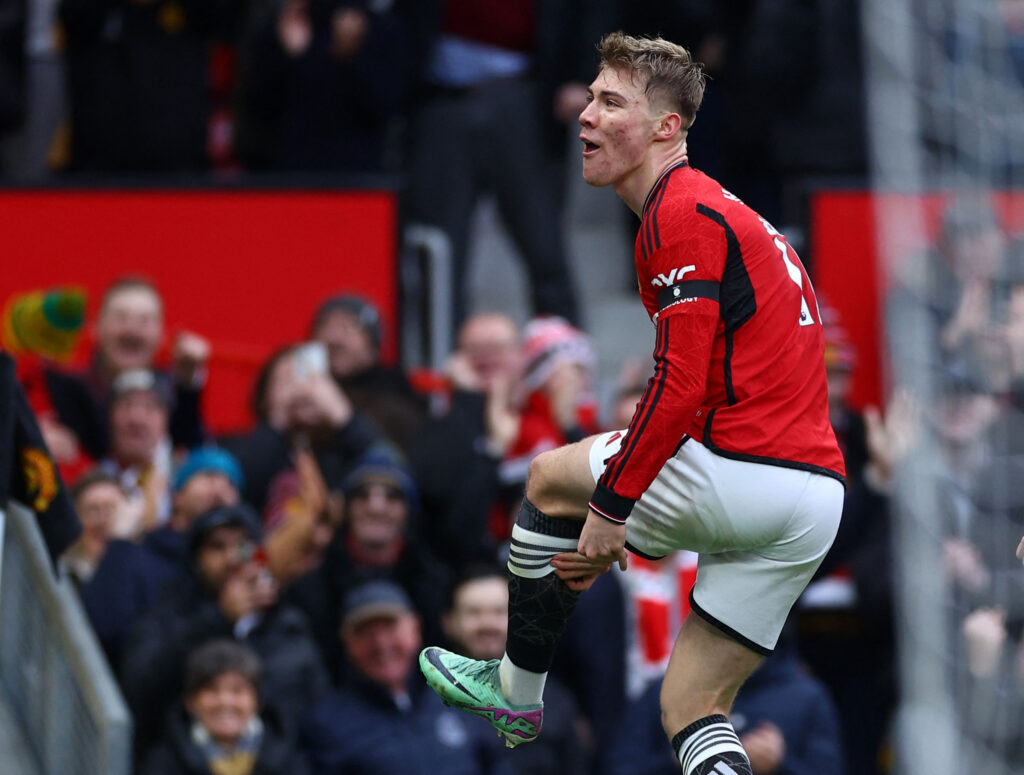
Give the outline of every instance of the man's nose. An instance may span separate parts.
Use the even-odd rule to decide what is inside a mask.
[[[590,126],[593,124],[592,117],[592,109],[594,104],[591,100],[581,112],[578,118],[579,123],[583,126]]]

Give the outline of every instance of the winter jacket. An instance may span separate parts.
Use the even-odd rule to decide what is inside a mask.
[[[512,775],[503,747],[486,724],[461,712],[445,707],[438,696],[415,675],[411,677],[409,687],[409,706],[402,709],[382,687],[364,680],[330,695],[314,708],[301,727],[300,744],[309,757],[310,768],[318,775],[492,775]]]
[[[162,737],[147,757],[141,771],[147,775],[213,775],[201,750],[192,739],[191,732],[193,720],[179,702],[168,716]],[[308,771],[304,760],[273,709],[264,708],[260,714],[263,725],[263,736],[251,775],[307,775]]]

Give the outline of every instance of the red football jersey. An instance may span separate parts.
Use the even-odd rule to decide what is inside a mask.
[[[665,172],[647,197],[635,249],[635,261],[642,302],[656,327],[655,370],[618,452],[609,460],[590,506],[611,520],[622,521],[687,435],[699,440],[710,450],[725,457],[814,471],[844,480],[844,461],[829,421],[823,332],[814,291],[799,258],[776,229],[712,179],[682,163]]]

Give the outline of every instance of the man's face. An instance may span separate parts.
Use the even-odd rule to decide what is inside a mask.
[[[223,526],[214,529],[204,538],[196,554],[196,567],[202,580],[210,589],[219,590],[231,575],[241,567],[245,560],[245,550],[250,542],[248,534],[242,527]]]
[[[82,524],[83,530],[80,541],[89,556],[100,556],[109,538],[117,512],[125,505],[125,496],[119,487],[111,482],[100,481],[90,486],[79,494],[75,502],[76,509]]]
[[[506,579],[499,577],[490,577],[473,580],[462,585],[455,594],[452,610],[445,616],[444,629],[449,637],[463,646],[466,654],[472,658],[484,660],[501,658],[504,652],[507,633],[508,593]]]
[[[239,492],[225,474],[215,471],[199,471],[191,476],[174,495],[173,514],[175,528],[181,531],[187,530],[196,516],[220,506],[229,506],[237,504],[240,499]]]
[[[519,353],[518,332],[513,321],[502,315],[482,315],[466,321],[459,338],[459,348],[466,356],[483,389],[488,390],[499,380],[513,378],[519,369]]]
[[[386,483],[369,481],[357,486],[347,499],[347,513],[350,529],[357,542],[369,547],[380,548],[391,544],[401,538],[407,522],[409,509],[403,493],[396,487]]]
[[[579,118],[582,129],[579,137],[583,142],[583,178],[589,184],[595,186],[620,185],[641,167],[646,158],[653,139],[657,120],[651,113],[651,108],[640,84],[634,83],[626,72],[605,67],[590,86],[591,99]]]
[[[187,710],[207,731],[216,742],[226,747],[232,747],[240,740],[250,720],[257,714],[258,700],[256,689],[248,679],[237,672],[229,671],[218,676],[186,700]]]
[[[342,309],[330,312],[316,331],[315,338],[327,346],[330,372],[336,377],[340,378],[359,373],[368,369],[376,363],[377,355],[371,338],[354,313]]]
[[[382,616],[362,622],[343,632],[343,639],[347,656],[352,664],[373,682],[395,689],[402,687],[408,679],[416,656],[421,646],[420,626],[417,617],[409,612],[398,616]]]
[[[163,335],[162,305],[158,296],[150,289],[143,287],[125,287],[109,296],[100,312],[97,324],[97,341],[100,354],[107,366],[116,373],[131,369],[150,367]]]
[[[160,441],[168,434],[168,412],[157,396],[152,391],[136,390],[117,397],[113,403],[110,411],[111,433],[111,447],[114,458],[123,465],[145,465],[151,463]]]

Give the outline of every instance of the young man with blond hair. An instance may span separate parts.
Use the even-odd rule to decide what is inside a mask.
[[[600,42],[601,64],[580,120],[584,179],[593,186],[609,185],[642,220],[634,254],[641,299],[656,329],[655,370],[628,428],[547,452],[534,460],[511,544],[509,636],[504,659],[482,664],[430,647],[420,657],[428,682],[448,703],[489,719],[510,746],[534,739],[541,725],[543,682],[558,640],[579,593],[615,563],[626,569],[626,549],[653,559],[680,548],[700,553],[698,577],[691,595],[692,611],[677,638],[661,692],[662,722],[685,775],[741,775],[752,770],[727,715],[740,685],[775,644],[789,611],[833,542],[842,510],[844,462],[829,423],[822,326],[810,280],[784,236],[716,182],[688,166],[686,137],[703,97],[704,75],[687,50],[668,41],[611,33]]]

